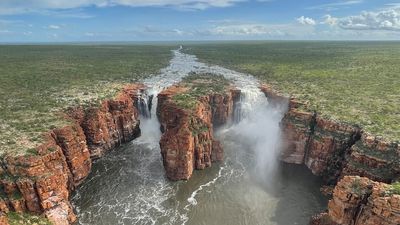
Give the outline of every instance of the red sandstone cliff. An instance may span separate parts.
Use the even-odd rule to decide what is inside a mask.
[[[86,178],[90,171],[92,162],[91,157],[99,157],[109,150],[140,135],[138,113],[134,105],[138,95],[144,87],[143,85],[129,85],[113,99],[103,101],[100,106],[87,109],[80,107],[70,110],[67,116],[71,121],[71,125],[55,129],[44,135],[42,144],[23,155],[6,155],[1,161],[0,176],[0,191],[4,192],[4,196],[0,198],[0,213],[9,211],[42,213],[51,221],[57,225],[72,224],[76,219],[69,201],[69,193]]]
[[[400,195],[390,193],[390,189],[388,184],[372,181],[367,178],[355,176],[346,176],[339,181],[334,190],[333,197],[329,202],[328,207],[328,213],[325,213],[318,217],[315,217],[311,224],[328,225],[396,225],[400,224]]]
[[[313,127],[313,131],[308,144],[308,148],[306,152],[305,161],[306,166],[316,175],[323,176],[325,180],[332,183],[336,181],[340,174],[346,152],[359,138],[360,130],[358,127],[348,125],[331,120],[323,118],[317,115]]]
[[[224,124],[229,120],[233,113],[233,107],[235,99],[238,95],[239,91],[228,91],[224,94],[212,94],[203,96],[198,99],[197,104],[194,109],[188,109],[178,106],[172,99],[174,95],[184,92],[188,89],[181,86],[174,86],[165,90],[158,95],[158,102],[157,113],[164,133],[163,134],[160,141],[161,152],[167,177],[172,180],[190,179],[194,169],[203,169],[211,166],[212,162],[222,160],[223,156],[223,151],[220,144],[213,136],[213,124],[219,125]]]
[[[301,103],[293,99],[289,99],[289,108],[281,122],[283,137],[283,145],[281,160],[288,163],[305,164],[315,175],[322,176],[329,184],[335,184],[338,179],[342,178],[335,188],[333,194],[333,198],[329,203],[329,213],[324,213],[314,216],[310,224],[315,225],[373,225],[400,225],[400,195],[387,195],[388,184],[373,181],[380,181],[389,183],[400,176],[400,147],[398,142],[388,142],[362,131],[359,127],[345,124],[319,116],[317,112],[311,113],[306,104]],[[262,86],[261,89],[274,105],[287,100],[282,95],[267,86]],[[352,175],[363,176],[363,178],[349,176],[345,175]]]
[[[9,225],[8,220],[8,219],[5,213],[0,212],[0,224],[3,225]]]
[[[389,142],[371,135],[367,133],[363,133],[361,139],[356,144],[352,146],[346,157],[346,163],[342,172],[342,175],[355,175],[364,176],[376,181],[380,181],[389,183],[393,181],[393,179],[400,177],[400,146],[398,142]]]
[[[324,118],[316,112],[312,112],[308,109],[308,105],[300,102],[292,98],[289,101],[289,108],[282,120],[281,125],[283,136],[283,141],[281,153],[281,160],[288,163],[305,164],[315,175],[322,176],[329,184],[334,184],[338,178],[348,175],[357,175],[364,176],[377,181],[391,182],[393,178],[400,176],[400,148],[398,142],[388,142],[366,133],[357,126],[345,124],[334,120]],[[283,104],[288,99],[268,86],[264,85],[260,88],[273,104]]]

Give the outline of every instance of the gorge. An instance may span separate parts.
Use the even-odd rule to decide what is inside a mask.
[[[306,104],[276,92],[266,85],[262,85],[254,77],[217,66],[210,66],[197,61],[195,56],[182,53],[176,49],[170,65],[157,76],[153,76],[139,84],[128,85],[114,100],[105,101],[101,106],[89,109],[75,108],[68,112],[73,124],[64,128],[56,129],[48,134],[48,141],[29,156],[9,157],[2,161],[3,176],[1,180],[6,196],[0,204],[0,210],[5,213],[9,210],[43,213],[56,224],[70,224],[76,220],[81,224],[307,224],[312,215],[322,212],[328,203],[328,212],[313,217],[312,224],[364,224],[369,220],[374,224],[400,224],[400,197],[396,194],[385,193],[391,186],[377,182],[391,183],[399,177],[400,169],[399,160],[400,148],[398,143],[387,142],[364,132],[358,127],[322,118],[318,113],[309,110]],[[194,99],[189,95],[199,89],[198,84],[209,88],[221,81],[225,83],[222,89],[211,93],[196,92]],[[318,190],[324,183],[334,185],[338,182],[330,202]],[[170,180],[188,180],[174,182]]]

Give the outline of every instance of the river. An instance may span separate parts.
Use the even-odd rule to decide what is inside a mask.
[[[224,149],[224,162],[215,164],[210,168],[200,171],[195,171],[192,178],[188,181],[170,182],[165,176],[158,142],[160,138],[159,124],[155,115],[155,109],[150,110],[151,118],[141,118],[142,136],[135,140],[111,152],[94,163],[91,173],[87,179],[73,194],[72,201],[79,219],[78,224],[112,225],[117,224],[151,224],[224,225],[243,224],[256,225],[260,224],[273,225],[307,224],[312,215],[323,210],[327,202],[319,191],[322,181],[316,177],[304,166],[284,164],[278,162],[280,135],[279,122],[283,115],[286,105],[273,109],[263,94],[258,89],[259,83],[254,77],[217,66],[212,66],[199,62],[195,56],[182,53],[180,49],[173,51],[174,56],[169,66],[161,70],[160,74],[143,81],[150,87],[149,94],[157,94],[163,89],[176,83],[191,72],[204,72],[223,75],[234,83],[242,92],[241,100],[237,108],[233,122],[219,128],[215,132],[217,139],[221,141]]]

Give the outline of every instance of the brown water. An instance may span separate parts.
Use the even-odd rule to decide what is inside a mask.
[[[283,109],[271,109],[263,93],[258,90],[259,83],[254,77],[216,66],[211,66],[198,62],[196,57],[182,53],[174,50],[175,57],[171,61],[170,66],[162,70],[161,74],[144,81],[152,90],[150,94],[156,95],[160,90],[175,83],[192,71],[220,74],[233,81],[236,86],[242,90],[241,102],[236,113],[240,121],[216,132],[217,139],[221,140],[225,153],[224,162],[201,171],[195,171],[190,181],[171,182],[165,178],[158,141],[160,140],[159,124],[152,109],[152,119],[141,119],[142,136],[110,153],[94,163],[91,174],[73,195],[72,202],[76,209],[80,224],[106,225],[129,224],[214,225],[274,225],[308,224],[310,217],[323,210],[327,203],[326,199],[318,192],[322,181],[312,175],[305,167],[278,163],[280,133],[279,122],[283,115]]]
[[[249,147],[237,142],[237,134],[233,131],[228,130],[221,136],[225,151],[225,158],[224,162],[202,171],[196,171],[190,181],[170,182],[165,178],[160,155],[157,143],[148,142],[149,138],[142,137],[112,152],[94,163],[91,175],[73,195],[73,203],[77,210],[80,224],[180,224],[197,225],[206,224],[210,225],[253,224],[277,224],[281,225],[298,224],[307,224],[312,215],[324,209],[327,202],[318,190],[322,182],[315,177],[303,166],[280,164],[275,171],[273,177],[264,177],[255,170],[256,160],[256,155]]]

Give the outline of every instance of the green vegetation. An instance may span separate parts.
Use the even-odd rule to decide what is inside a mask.
[[[103,99],[113,97],[118,90],[125,84],[155,73],[167,65],[172,55],[170,51],[175,46],[151,45],[35,45],[10,46],[0,46],[0,148],[0,155],[6,152],[36,154],[34,148],[41,140],[41,134],[53,128],[62,126],[68,123],[59,113],[65,108],[78,104],[82,105],[95,104]]]
[[[230,84],[228,80],[223,77],[224,76],[213,74],[203,74],[191,73],[182,80],[181,84],[186,90],[173,96],[172,99],[177,105],[179,107],[190,110],[190,112],[194,112],[193,111],[199,103],[199,98],[205,96],[212,94],[224,94]],[[206,132],[211,128],[203,121],[195,116],[191,115],[190,121],[190,125],[193,135],[197,135]]]
[[[182,85],[186,87],[187,91],[178,94],[173,96],[173,100],[177,105],[186,109],[194,109],[198,103],[197,102],[199,97],[208,95],[212,93],[216,93],[221,94],[225,92],[226,88],[229,84],[229,81],[224,78],[224,77],[220,75],[210,74],[200,74],[192,73],[185,77],[182,82]]]
[[[352,182],[350,187],[352,192],[360,196],[363,195],[365,195],[367,193],[368,189],[363,188],[361,184],[361,182],[359,178],[357,178]]]
[[[10,225],[51,225],[51,222],[47,219],[45,217],[31,214],[27,213],[22,213],[10,212],[7,214],[8,220]]]
[[[400,42],[235,42],[228,43],[189,44],[187,52],[195,54],[201,60],[212,64],[216,64],[254,75],[262,81],[271,84],[275,89],[284,93],[288,93],[302,100],[311,102],[311,108],[326,117],[353,124],[358,124],[371,133],[382,136],[391,140],[400,140],[400,130],[398,124],[400,117]]]
[[[400,182],[394,182],[396,183],[392,183],[390,186],[390,187],[388,191],[390,195],[397,194],[395,195],[400,195]]]

